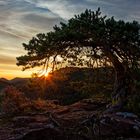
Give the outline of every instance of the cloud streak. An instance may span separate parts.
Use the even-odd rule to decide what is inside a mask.
[[[25,0],[28,2],[33,4],[37,7],[47,8],[48,9],[61,17],[65,19],[69,19],[70,18],[74,15],[80,13],[86,9],[87,8],[95,10],[98,8],[96,7],[101,7],[102,10],[108,15],[117,17],[119,19],[133,20],[138,20],[140,21],[138,17],[140,17],[140,1],[138,0],[114,0],[78,0],[74,1],[76,0]]]

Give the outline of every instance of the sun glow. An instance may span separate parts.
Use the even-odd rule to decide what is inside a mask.
[[[43,70],[39,75],[39,76],[43,76],[48,77],[49,74],[52,70],[49,66],[47,70]]]

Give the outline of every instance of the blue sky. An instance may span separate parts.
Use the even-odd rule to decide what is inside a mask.
[[[117,19],[122,19],[128,21],[136,20],[140,22],[140,0],[0,0],[0,77],[4,77],[11,78],[24,75],[28,77],[31,72],[21,72],[21,68],[16,67],[16,57],[24,54],[25,52],[22,47],[22,43],[27,41],[31,39],[31,37],[38,33],[42,32],[46,32],[50,31],[55,24],[59,24],[60,21],[65,21],[72,17],[76,14],[80,13],[86,9],[96,10],[99,6],[104,15],[113,16]]]

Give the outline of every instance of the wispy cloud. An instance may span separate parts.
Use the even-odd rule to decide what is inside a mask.
[[[70,18],[74,15],[80,13],[86,9],[87,8],[95,10],[98,8],[96,7],[101,7],[102,11],[106,14],[110,16],[114,16],[119,19],[131,20],[135,19],[134,20],[140,19],[136,17],[139,15],[140,15],[140,1],[138,0],[101,0],[25,0],[28,1],[28,2],[33,4],[37,7],[39,7],[46,8],[55,13],[61,17],[65,19],[69,19]],[[135,14],[137,15],[132,17],[131,15],[135,15]]]
[[[89,8],[88,2],[85,0],[25,0],[28,2],[33,4],[37,7],[47,8],[48,9],[59,16],[65,19],[69,19],[70,18],[74,15],[86,9],[87,8]]]

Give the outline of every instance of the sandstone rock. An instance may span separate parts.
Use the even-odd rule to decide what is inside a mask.
[[[100,103],[98,102],[83,101],[67,106],[59,106],[59,105],[55,108],[50,106],[48,110],[44,112],[39,113],[35,112],[33,113],[27,114],[24,116],[17,116],[13,118],[11,122],[10,122],[4,126],[0,126],[0,140],[75,140],[96,139],[92,137],[94,136],[98,138],[102,138],[104,140],[109,140],[106,138],[113,138],[117,140],[136,140],[134,139],[124,139],[127,138],[140,138],[140,122],[139,118],[135,114],[127,112],[104,113],[101,115],[99,115],[102,110],[105,106],[105,103],[98,104]],[[90,133],[90,138],[86,136]],[[119,137],[121,139],[116,139],[116,137],[118,138]],[[85,131],[86,128],[86,133]],[[85,135],[82,134],[87,134]]]
[[[136,136],[140,137],[140,123],[138,118],[135,114],[126,112],[117,112],[119,113],[110,114],[106,114],[102,116],[100,120],[101,126],[101,131],[102,135],[110,135],[110,134],[118,136]]]
[[[12,120],[15,127],[20,127],[25,126],[32,122],[35,122],[37,120],[33,117],[27,116],[17,116],[19,117],[14,117],[13,120]]]
[[[116,115],[121,116],[125,118],[131,118],[134,119],[132,118],[136,119],[139,117],[133,113],[127,112],[117,112]]]

